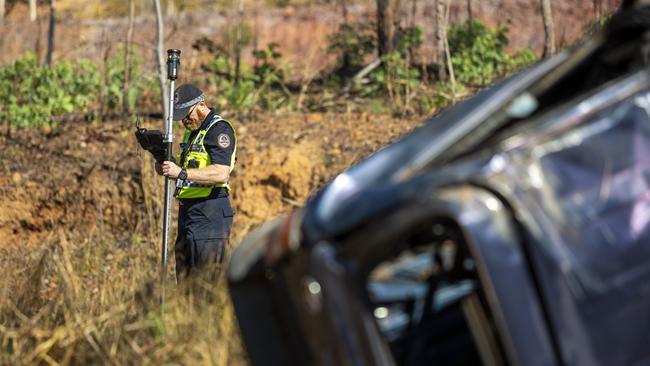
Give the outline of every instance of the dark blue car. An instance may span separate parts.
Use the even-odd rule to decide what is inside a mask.
[[[426,125],[337,177],[303,207],[266,225],[249,235],[233,254],[228,273],[231,296],[252,365],[650,365],[650,7],[626,2],[604,30],[592,38],[486,90],[431,119]]]

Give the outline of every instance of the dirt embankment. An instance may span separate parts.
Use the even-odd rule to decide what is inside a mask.
[[[87,124],[68,124],[55,131],[22,130],[10,138],[0,137],[0,253],[0,263],[8,274],[0,283],[0,364],[56,363],[61,364],[246,364],[224,284],[206,287],[215,295],[214,301],[204,302],[177,295],[183,288],[170,286],[164,313],[160,315],[158,286],[163,180],[153,172],[153,159],[137,147],[132,127],[118,122]],[[280,116],[268,115],[246,122],[232,121],[238,132],[238,161],[232,181],[234,206],[236,213],[232,237],[234,244],[258,224],[303,202],[307,196],[345,167],[364,157],[420,123],[418,118],[409,120],[364,114],[296,114]],[[173,283],[174,260],[172,255],[169,265],[168,284]],[[159,121],[146,123],[144,127],[155,128],[163,124]],[[176,225],[172,224],[172,244]]]
[[[0,138],[3,147],[0,154],[0,247],[8,248],[29,246],[44,241],[50,234],[61,230],[84,237],[107,236],[124,241],[135,233],[152,237],[159,236],[162,189],[162,180],[153,173],[151,157],[137,148],[132,127],[118,122],[90,125],[70,124],[57,131],[24,131],[10,138]],[[245,123],[234,121],[239,137],[238,160],[233,179],[233,203],[237,211],[232,238],[236,241],[256,225],[287,210],[292,206],[302,204],[309,195],[342,170],[419,124],[420,118],[405,120],[360,113],[356,114],[297,114],[285,116],[269,116]],[[152,121],[148,127],[156,128]]]
[[[251,4],[246,5],[242,20],[249,25],[254,39],[241,53],[250,63],[252,47],[263,48],[272,41],[278,44],[284,60],[294,66],[295,78],[308,78],[334,61],[333,57],[327,53],[328,36],[336,31],[345,18],[339,2],[328,5],[314,3],[267,10]],[[85,58],[102,61],[122,47],[126,33],[127,18],[114,18],[99,20],[85,20],[60,18],[56,26],[54,60]],[[543,51],[544,37],[539,1],[523,0],[472,0],[471,16],[493,26],[504,24],[509,26],[510,46],[514,49],[527,46],[539,54]],[[240,19],[235,11],[223,11],[216,7],[207,7],[202,13],[183,13],[165,18],[166,48],[180,48],[183,52],[184,72],[197,69],[206,56],[190,48],[196,39],[206,37],[215,41],[220,41],[225,29],[236,24],[233,20]],[[0,63],[9,63],[27,51],[34,51],[43,58],[47,47],[48,17],[44,11],[36,22],[30,22],[26,5],[18,4],[4,21],[0,22],[0,47],[4,50],[0,57]],[[556,37],[559,46],[571,44],[581,37],[589,23],[599,16],[613,12],[621,2],[617,0],[552,1]],[[421,55],[428,61],[433,53],[434,0],[402,1],[400,12],[401,26],[418,25],[426,32]],[[156,26],[152,11],[144,10],[136,18],[134,42],[138,54],[144,63],[143,71],[156,72],[155,58],[150,46],[154,44]],[[346,15],[348,21],[371,20],[375,17],[374,1],[347,4]],[[450,25],[465,21],[470,15],[468,1],[451,1]]]

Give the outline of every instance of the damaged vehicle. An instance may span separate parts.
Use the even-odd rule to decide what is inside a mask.
[[[338,176],[302,207],[265,225],[249,235],[233,254],[228,271],[229,288],[243,337],[252,365],[650,365],[650,36],[650,7],[629,3],[599,33],[580,44],[503,81],[431,119],[420,128]]]

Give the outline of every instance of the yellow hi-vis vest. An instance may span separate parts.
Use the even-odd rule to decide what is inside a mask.
[[[183,141],[185,148],[182,150],[188,150],[183,161],[182,159],[183,151],[180,152],[178,159],[182,164],[182,168],[189,169],[189,162],[192,160],[198,162],[198,167],[195,162],[193,168],[203,168],[211,164],[211,159],[203,144],[205,136],[210,128],[219,122],[224,122],[228,124],[233,131],[234,142],[234,146],[230,164],[230,173],[234,168],[237,144],[237,139],[235,131],[233,127],[230,123],[219,116],[215,115],[207,127],[199,131],[190,145],[188,145],[191,131],[186,130],[183,136]],[[218,187],[224,187],[230,192],[230,187],[229,182],[222,183],[214,185],[209,185],[199,184],[185,179],[176,190],[176,197],[180,199],[191,198],[201,198],[209,196],[213,188]]]

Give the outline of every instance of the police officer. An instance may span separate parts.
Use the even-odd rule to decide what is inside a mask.
[[[217,275],[226,254],[233,218],[233,212],[229,198],[229,178],[235,163],[237,141],[235,131],[232,125],[218,115],[206,105],[204,93],[194,85],[186,84],[175,89],[173,120],[181,120],[186,130],[182,140],[178,163],[167,161],[156,167],[159,174],[177,179],[175,196],[179,199],[178,233],[175,245],[176,273],[179,282],[188,277],[202,272],[213,278]]]

